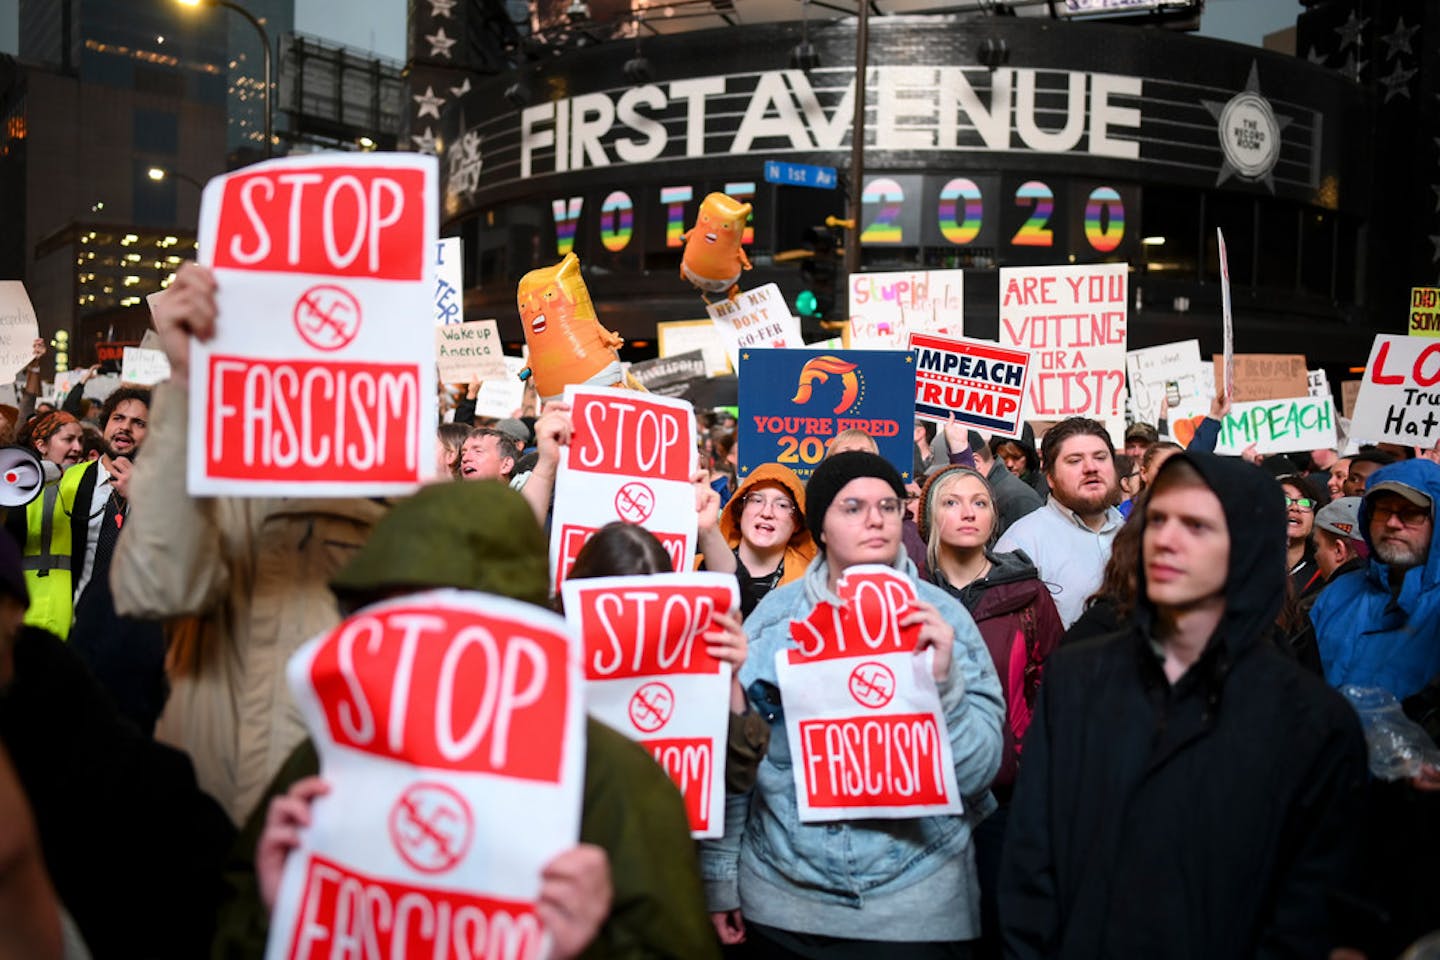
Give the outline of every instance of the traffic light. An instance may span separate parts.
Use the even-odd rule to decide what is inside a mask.
[[[795,304],[798,315],[804,320],[820,321],[830,318],[835,310],[836,280],[838,270],[836,236],[830,227],[820,225],[805,229],[803,240],[804,247],[810,255],[801,260],[800,269],[802,285]]]

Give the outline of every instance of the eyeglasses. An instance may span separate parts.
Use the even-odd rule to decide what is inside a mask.
[[[1431,517],[1428,509],[1415,506],[1406,506],[1398,508],[1391,506],[1375,505],[1370,508],[1373,520],[1383,523],[1387,523],[1391,517],[1397,517],[1406,527],[1417,527],[1422,525]]]
[[[1301,497],[1297,498],[1286,497],[1285,500],[1287,507],[1293,506],[1305,511],[1309,511],[1313,510],[1315,503],[1313,499]]]
[[[888,519],[898,518],[903,511],[904,501],[891,497],[872,502],[849,498],[835,502],[835,508],[839,510],[841,517],[847,521],[856,522],[867,516],[872,507],[878,508],[883,518]]]
[[[753,507],[760,510],[769,509],[779,515],[790,515],[797,511],[796,505],[791,501],[782,497],[777,497],[769,500],[756,494],[748,494],[740,498],[744,508]]]

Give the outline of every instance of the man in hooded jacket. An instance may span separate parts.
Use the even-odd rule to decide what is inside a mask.
[[[1140,522],[1143,540],[1137,609],[1122,632],[1060,649],[1051,657],[1028,734],[1010,817],[999,894],[1007,957],[1116,958],[1325,957],[1334,945],[1332,895],[1348,878],[1365,771],[1365,747],[1356,717],[1340,697],[1273,647],[1269,635],[1285,592],[1284,498],[1276,482],[1252,466],[1203,454],[1176,454],[1162,468]]]

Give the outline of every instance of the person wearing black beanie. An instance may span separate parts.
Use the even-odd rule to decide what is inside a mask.
[[[862,451],[848,451],[826,458],[812,474],[806,486],[807,524],[814,540],[824,552],[823,529],[825,516],[838,493],[853,480],[864,478],[876,478],[888,484],[902,504],[907,495],[903,481],[894,466],[878,455]]]

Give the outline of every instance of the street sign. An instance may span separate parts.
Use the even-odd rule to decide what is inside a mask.
[[[782,185],[807,187],[832,190],[836,188],[838,181],[836,169],[831,167],[791,163],[767,159],[764,164],[764,180],[768,182]]]

